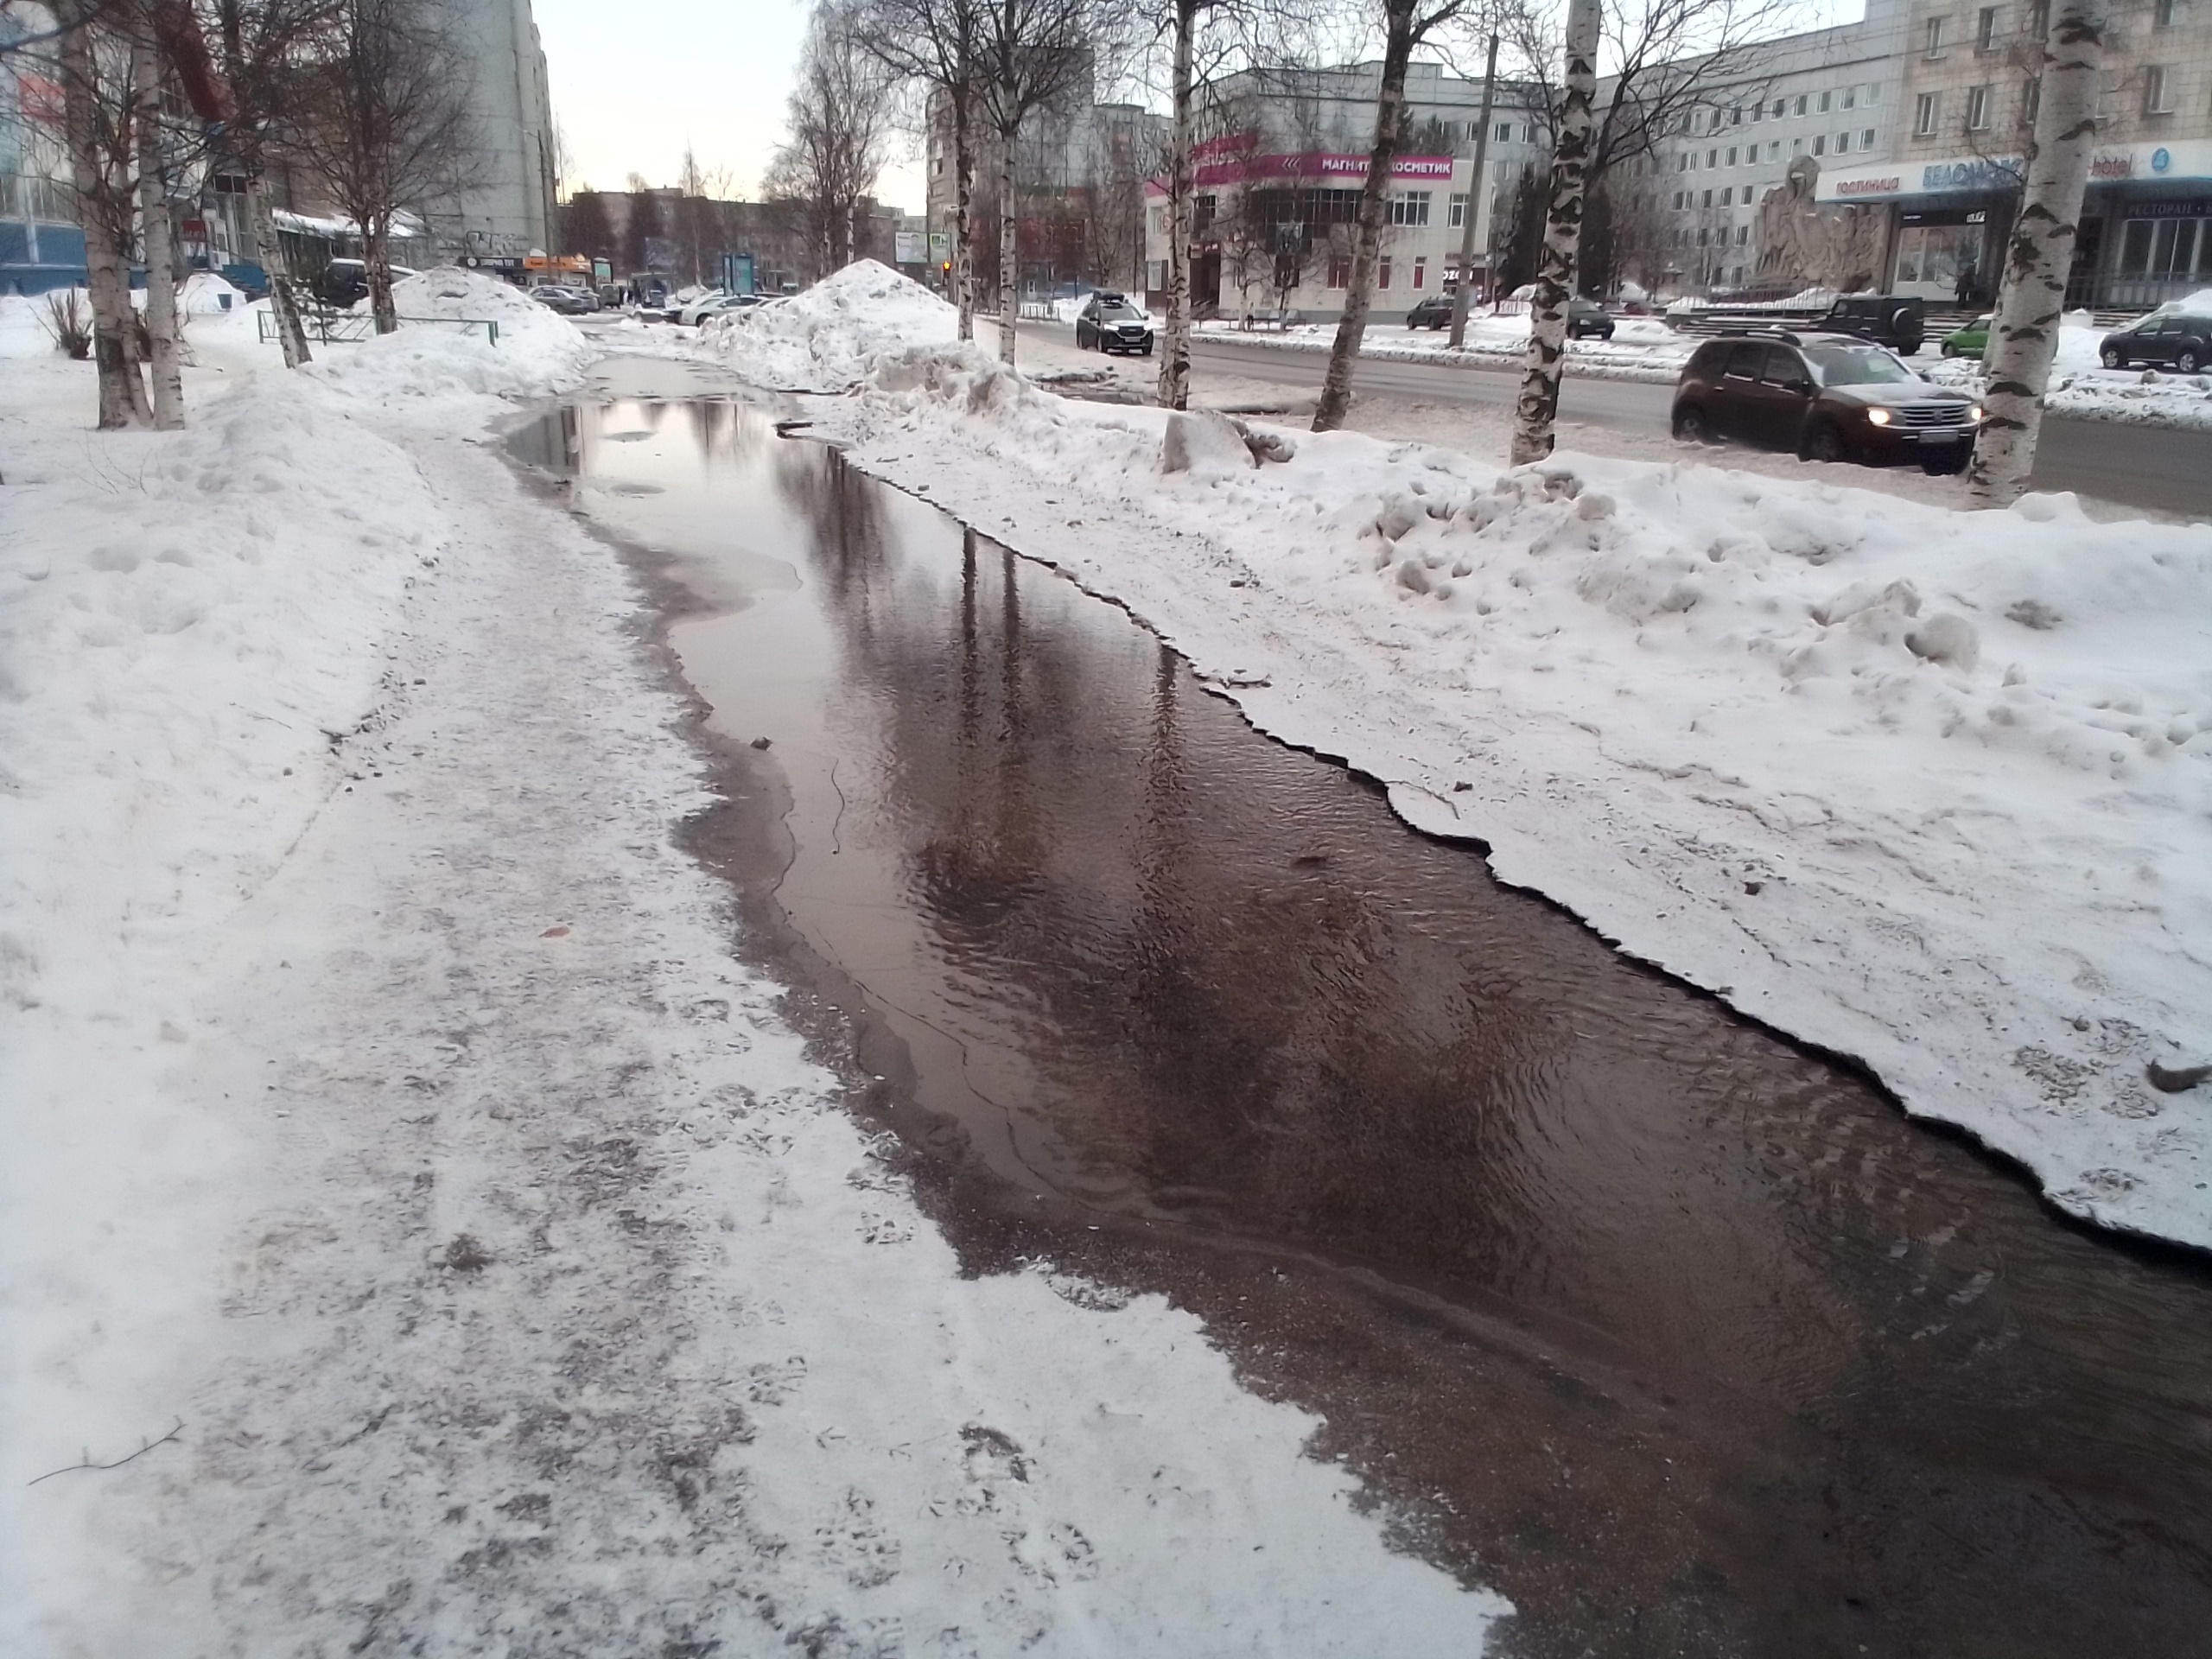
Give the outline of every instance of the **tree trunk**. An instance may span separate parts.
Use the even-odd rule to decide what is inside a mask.
[[[112,232],[111,192],[105,179],[95,102],[99,95],[89,9],[81,3],[63,3],[54,8],[61,34],[59,59],[64,84],[66,136],[86,245],[88,295],[93,316],[94,356],[98,382],[98,428],[111,429],[149,424],[151,416],[135,352],[136,321],[130,300],[127,260]]]
[[[1486,155],[1493,109],[1499,35],[1494,32],[1489,35],[1486,67],[1459,258],[1459,285],[1453,306],[1449,345],[1453,351],[1462,350],[1472,290],[1472,265],[1483,205],[1486,198],[1485,177]]]
[[[1014,198],[1015,172],[1015,133],[1001,132],[999,178],[999,236],[998,316],[999,358],[1010,366],[1015,362],[1019,287],[1019,223]]]
[[[147,281],[146,322],[150,359],[153,423],[157,429],[174,430],[185,425],[173,227],[162,175],[158,121],[162,78],[160,62],[152,47],[141,45],[132,51],[133,131],[138,175],[138,194]]]
[[[971,223],[975,166],[972,114],[965,92],[953,96],[956,205],[952,273],[955,302],[958,311],[958,339],[964,342],[973,339],[976,304]]]
[[[1161,406],[1178,410],[1187,409],[1192,331],[1191,257],[1195,173],[1193,162],[1193,50],[1198,0],[1176,0],[1169,156],[1169,231],[1166,294],[1166,320],[1157,396]]]
[[[1564,99],[1552,168],[1549,203],[1523,380],[1516,408],[1509,464],[1518,466],[1542,459],[1552,452],[1567,323],[1585,210],[1600,15],[1599,0],[1571,0],[1567,26]]]
[[[2062,0],[2044,49],[2040,99],[2029,157],[2023,204],[2009,238],[2006,264],[1986,358],[1986,423],[1978,438],[1970,475],[1970,494],[1986,505],[2006,505],[2025,489],[2036,458],[2044,396],[2058,340],[2095,133],[2105,22],[2088,0]]]
[[[275,225],[273,202],[265,176],[259,171],[257,158],[248,183],[250,211],[262,257],[259,262],[268,281],[271,314],[276,320],[279,339],[287,368],[298,368],[312,360],[296,290],[289,271],[289,262]]]
[[[1412,45],[1414,0],[1387,0],[1387,32],[1373,146],[1359,208],[1351,280],[1312,428],[1316,432],[1338,429],[1350,410],[1352,378],[1373,296],[1382,223],[1393,162],[1404,141],[1407,117],[1404,87]]]
[[[376,334],[382,335],[396,333],[398,326],[392,291],[389,255],[389,220],[381,215],[372,215],[363,226],[365,263]]]

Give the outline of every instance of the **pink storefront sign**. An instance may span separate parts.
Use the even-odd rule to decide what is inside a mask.
[[[1370,162],[1367,155],[1314,152],[1236,156],[1222,156],[1217,148],[1217,159],[1202,161],[1196,169],[1197,181],[1201,185],[1232,183],[1268,179],[1338,180],[1354,183],[1365,180]],[[1394,180],[1448,181],[1452,177],[1453,162],[1450,156],[1399,156],[1393,161],[1389,173]]]

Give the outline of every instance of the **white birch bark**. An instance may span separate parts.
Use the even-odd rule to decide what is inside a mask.
[[[59,59],[64,84],[66,137],[79,221],[85,235],[88,296],[93,316],[93,352],[98,383],[98,428],[110,429],[150,424],[151,414],[139,370],[125,251],[116,240],[111,211],[122,192],[108,180],[100,145],[98,101],[99,93],[92,10],[80,0],[69,0],[53,8],[62,31]]]
[[[296,294],[274,219],[273,201],[266,180],[257,164],[249,179],[248,200],[262,268],[268,283],[271,314],[275,318],[286,367],[297,368],[312,360]]]
[[[1168,165],[1169,184],[1169,229],[1166,292],[1166,333],[1158,347],[1162,352],[1157,397],[1162,407],[1181,410],[1188,404],[1192,320],[1191,268],[1195,176],[1193,160],[1193,52],[1198,0],[1176,0]]]
[[[1019,283],[1018,214],[1015,199],[1015,134],[1009,132],[1001,134],[999,188],[998,358],[1010,366],[1016,357]]]
[[[146,327],[149,348],[153,424],[158,429],[179,429],[185,425],[173,229],[162,176],[158,121],[161,92],[161,63],[151,46],[140,45],[132,51],[133,135],[137,171],[142,243],[147,270]]]
[[[1971,496],[1986,505],[2006,505],[2024,490],[2034,466],[2045,393],[2058,340],[2094,143],[2106,24],[2101,11],[2083,0],[2060,0],[2044,51],[2040,97],[2021,209],[2009,238],[2005,266],[1986,362],[1985,423],[1978,437],[1968,483]]]
[[[976,302],[972,218],[975,166],[973,116],[967,93],[954,99],[954,126],[956,212],[952,276],[958,315],[958,338],[964,342],[974,337]]]
[[[1344,304],[1311,429],[1317,432],[1339,429],[1350,411],[1352,378],[1373,297],[1383,218],[1393,162],[1406,137],[1407,115],[1404,86],[1413,41],[1414,0],[1388,0],[1386,45],[1378,97],[1376,130],[1357,221],[1355,251]]]
[[[1563,101],[1551,172],[1549,205],[1522,383],[1517,403],[1509,462],[1516,467],[1540,460],[1552,453],[1567,330],[1585,213],[1600,17],[1599,0],[1571,0],[1567,22]]]

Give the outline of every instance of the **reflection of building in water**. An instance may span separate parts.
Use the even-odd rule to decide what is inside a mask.
[[[1891,245],[1882,272],[1893,292],[1986,303],[1999,276],[2005,238],[2017,212],[2050,12],[2048,0],[1985,6],[1915,0],[1907,32],[1898,136],[1889,161],[1824,173],[1817,193],[1821,201],[1884,204]],[[2212,283],[2212,11],[2185,0],[2119,0],[2109,10],[2095,151],[2068,298],[2070,305],[2145,308]]]

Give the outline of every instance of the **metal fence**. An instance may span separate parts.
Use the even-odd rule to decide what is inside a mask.
[[[375,321],[370,314],[305,307],[301,313],[303,328],[310,340],[326,344],[358,342],[372,337]],[[458,328],[466,333],[480,333],[486,343],[497,346],[499,326],[494,319],[425,318],[401,316],[396,320],[403,326]],[[277,321],[272,311],[264,309],[257,314],[257,337],[262,343],[276,343],[279,339]]]

